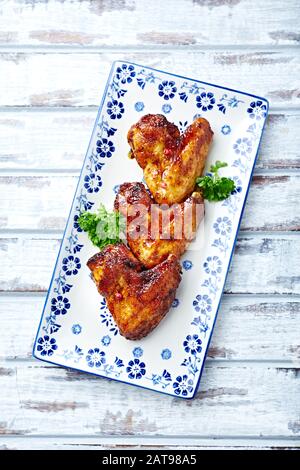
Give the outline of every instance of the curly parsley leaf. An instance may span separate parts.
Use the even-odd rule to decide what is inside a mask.
[[[115,244],[122,241],[121,237],[124,230],[124,220],[119,212],[108,212],[102,203],[97,212],[93,213],[87,211],[82,213],[81,214],[78,219],[78,223],[82,230],[87,233],[91,242],[101,250],[106,246],[110,244]]]
[[[226,162],[216,161],[214,165],[211,165],[210,169],[210,173],[202,177],[197,178],[196,183],[202,191],[204,198],[210,201],[221,201],[229,197],[232,192],[236,188],[235,183],[232,179],[225,177],[221,177],[218,172],[220,168],[223,168],[228,166]]]

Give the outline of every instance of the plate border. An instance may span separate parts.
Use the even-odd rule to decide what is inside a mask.
[[[267,120],[270,106],[268,99],[253,94],[207,82],[147,66],[124,60],[119,59],[112,62],[110,70],[98,109],[90,139],[87,148],[76,187],[60,245],[46,297],[40,319],[32,350],[32,355],[35,359],[67,369],[88,374],[110,380],[127,384],[139,388],[158,393],[164,395],[168,395],[174,398],[180,398],[186,400],[193,400],[197,394],[205,365],[207,355],[217,319],[225,285],[231,264],[236,243],[240,230],[240,226],[244,212],[252,179],[260,148],[263,134]],[[36,345],[40,331],[47,303],[50,293],[66,233],[69,223],[73,207],[87,158],[90,146],[106,97],[109,86],[115,67],[116,63],[125,63],[164,74],[182,79],[191,80],[203,84],[225,90],[234,92],[262,100],[266,103],[267,107],[263,125],[261,131],[256,153],[253,163],[239,219],[226,273],[222,287],[220,297],[204,355],[197,382],[194,388],[193,395],[185,397],[181,395],[179,396],[161,390],[150,388],[131,382],[105,376],[81,369],[57,363],[40,357],[35,354],[36,349]]]

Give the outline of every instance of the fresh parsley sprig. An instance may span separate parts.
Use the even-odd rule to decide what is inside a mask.
[[[115,244],[122,241],[121,237],[124,229],[124,220],[119,212],[111,212],[107,211],[104,205],[100,204],[98,211],[94,213],[88,211],[81,213],[78,219],[78,223],[83,231],[87,232],[89,238],[95,246],[97,246],[100,250],[110,244]]]
[[[216,161],[214,165],[211,165],[210,170],[210,174],[197,178],[196,183],[202,191],[204,198],[210,201],[221,201],[229,197],[232,192],[236,189],[235,183],[232,179],[225,177],[221,177],[218,172],[220,168],[223,168],[228,166],[226,162]]]

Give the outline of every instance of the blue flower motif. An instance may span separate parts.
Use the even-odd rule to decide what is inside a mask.
[[[131,83],[136,74],[132,65],[122,64],[122,66],[117,68],[116,71],[116,78],[121,81],[122,84],[129,83]]]
[[[182,264],[183,268],[187,271],[191,269],[193,267],[193,263],[189,260],[184,260]]]
[[[172,354],[172,352],[167,348],[165,349],[163,349],[161,353],[161,355],[162,359],[167,360],[171,358]]]
[[[235,184],[235,189],[230,193],[232,194],[236,194],[241,192],[242,190],[242,181],[236,176],[235,175],[232,179],[234,180]]]
[[[99,192],[100,187],[102,186],[102,182],[101,177],[97,175],[97,176],[93,173],[90,174],[85,176],[84,179],[84,186],[87,190],[88,193],[95,193]]]
[[[200,331],[204,333],[205,337],[207,332],[209,328],[207,321],[210,318],[205,318],[205,320],[201,319],[200,315],[199,317],[195,317],[191,323],[191,324],[199,327]]]
[[[62,275],[61,271],[58,276],[55,280],[56,285],[58,290],[54,289],[54,292],[60,292],[59,288],[62,292],[64,295],[65,293],[70,291],[72,287],[72,285],[67,283],[65,275]]]
[[[143,354],[143,349],[140,347],[135,347],[133,351],[133,356],[137,358],[140,358]]]
[[[226,107],[223,103],[219,103],[218,105],[217,103],[217,106],[220,112],[222,112],[224,115],[226,112]]]
[[[80,324],[74,324],[72,327],[72,333],[76,335],[80,334],[82,330],[82,328]]]
[[[80,356],[81,356],[85,353],[83,353],[81,348],[79,346],[75,345],[75,353]]]
[[[82,232],[82,230],[78,222],[79,216],[77,213],[74,217],[74,221],[73,225],[75,229],[79,232]]]
[[[140,379],[144,376],[146,372],[145,363],[140,361],[140,360],[136,358],[133,360],[129,361],[126,371],[128,373],[128,377],[131,379]]]
[[[144,107],[144,103],[142,102],[136,102],[134,106],[136,111],[139,112],[143,111]]]
[[[111,314],[107,308],[106,300],[104,298],[101,302],[100,307],[100,311],[101,323],[105,324],[106,327],[108,327],[110,332],[115,336],[118,334],[118,329],[115,323]]]
[[[202,110],[204,112],[209,111],[207,110],[212,110],[215,103],[215,99],[213,93],[209,92],[208,93],[204,92],[203,91],[200,95],[196,96],[196,106]]]
[[[164,80],[158,87],[158,92],[159,96],[164,98],[164,100],[168,100],[174,98],[175,94],[177,90],[176,86],[174,81],[170,81]]]
[[[180,99],[186,103],[188,99],[188,95],[184,92],[180,92],[179,95]]]
[[[247,156],[247,154],[251,153],[252,149],[252,144],[251,140],[245,137],[243,138],[239,138],[233,146],[233,150],[234,149],[236,154],[239,154],[243,156]]]
[[[170,381],[171,381],[171,375],[165,368],[162,375],[162,376],[165,380]]]
[[[220,217],[218,217],[216,221],[213,225],[213,227],[216,233],[221,235],[224,236],[232,232],[232,223],[230,219],[226,216],[222,218]]]
[[[178,307],[179,303],[179,299],[175,298],[172,303],[172,308],[174,308]]]
[[[101,365],[106,363],[105,353],[104,352],[99,350],[99,348],[94,348],[96,349],[90,349],[87,354],[86,359],[87,362],[89,367],[94,367],[99,368]]]
[[[121,359],[117,357],[116,356],[114,363],[115,361],[116,366],[119,368],[124,366],[124,364],[122,360],[123,359]]]
[[[172,109],[171,105],[167,104],[163,104],[162,108],[162,112],[166,114],[170,113]]]
[[[195,335],[187,335],[186,339],[183,343],[184,349],[187,353],[191,353],[193,355],[198,355],[196,354],[202,351],[202,347],[201,346],[202,342],[198,335],[194,334]]]
[[[211,276],[216,276],[222,272],[222,262],[217,255],[212,257],[210,255],[206,260],[203,265],[206,273],[209,274],[213,275]]]
[[[67,298],[60,295],[58,295],[57,298],[52,298],[51,303],[51,311],[56,315],[65,315],[70,307],[70,304],[68,299]]]
[[[81,267],[80,259],[77,257],[73,258],[75,257],[72,255],[69,256],[64,258],[62,262],[62,268],[66,275],[76,275]]]
[[[227,135],[230,134],[231,130],[231,127],[228,125],[223,125],[221,129],[221,133],[222,131],[223,135]]]
[[[266,117],[267,112],[266,114],[267,106],[260,100],[256,101],[251,102],[247,111],[249,113],[249,117],[252,119],[260,120]]]
[[[201,114],[197,113],[193,116],[193,121],[201,117]]]
[[[106,335],[102,337],[101,341],[104,346],[108,346],[111,342],[111,339],[109,335]]]
[[[178,376],[173,384],[174,394],[179,395],[186,396],[193,391],[193,380],[188,378],[187,374],[182,376]]]
[[[121,119],[122,115],[124,112],[124,107],[123,103],[118,101],[119,100],[112,100],[107,103],[107,112],[111,119]]]
[[[119,183],[117,186],[116,184],[113,188],[114,193],[117,194],[119,190],[120,187]]]
[[[57,346],[55,338],[51,338],[47,335],[43,336],[45,337],[40,337],[37,341],[37,351],[41,353],[42,356],[52,356],[55,350],[57,350]]]
[[[98,171],[101,170],[104,165],[105,164],[98,161],[97,161],[95,162],[94,163],[94,169],[95,167],[94,171]]]
[[[193,302],[193,305],[196,312],[200,312],[203,314],[205,314],[212,311],[212,307],[211,306],[212,302],[211,298],[207,295],[202,295],[198,294]]]
[[[105,157],[110,158],[115,150],[114,143],[106,138],[102,138],[96,142],[96,150],[100,157],[103,158]]]

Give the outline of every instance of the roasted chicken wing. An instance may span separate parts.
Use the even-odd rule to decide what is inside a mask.
[[[164,261],[152,269],[146,270],[140,261],[138,261],[128,248],[123,243],[109,245],[88,260],[87,265],[91,271],[93,279],[100,294],[105,297],[110,311],[119,328],[121,334],[128,339],[136,340],[145,336],[157,326],[169,310],[175,297],[175,293],[181,279],[180,266],[175,256],[171,255]]]
[[[195,192],[183,203],[173,205],[162,209],[153,199],[142,183],[125,183],[121,185],[115,200],[114,207],[125,217],[126,223],[126,234],[128,245],[136,257],[148,268],[155,266],[172,254],[179,258],[187,248],[188,244],[195,236],[197,228],[204,215],[204,202],[200,192]]]
[[[144,177],[153,197],[156,202],[170,204],[184,201],[194,191],[196,179],[202,174],[209,148],[213,135],[209,122],[203,118],[196,118],[181,136],[176,125],[172,124],[162,115],[153,115],[149,114],[144,116],[130,128],[127,138],[131,149],[130,156],[136,160],[144,172]]]

